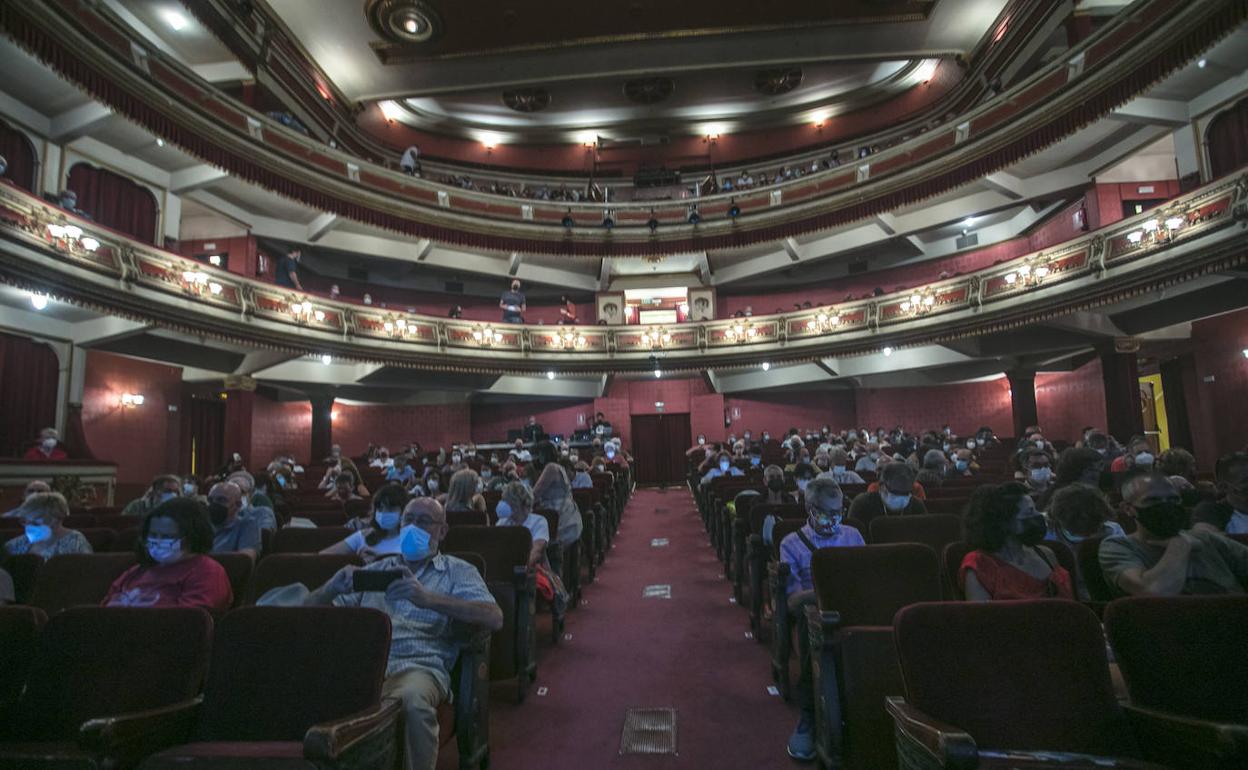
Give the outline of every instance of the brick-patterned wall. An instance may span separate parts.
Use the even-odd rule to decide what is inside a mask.
[[[561,434],[570,439],[575,431],[586,429],[592,424],[594,417],[594,405],[592,400],[562,400],[555,402],[537,401],[530,403],[514,403],[473,406],[471,412],[471,436],[473,441],[481,443],[506,440],[508,430],[522,428],[531,414],[548,434]]]
[[[122,484],[147,484],[154,475],[178,471],[178,453],[181,426],[179,412],[169,412],[169,405],[179,406],[181,402],[182,368],[92,350],[87,353],[83,400],[83,427],[88,445],[97,458],[118,463],[118,481]],[[127,408],[120,407],[120,397],[125,392],[144,395],[145,401],[142,406]]]
[[[857,423],[872,430],[880,426],[890,429],[899,424],[912,431],[940,428],[946,421],[955,433],[967,436],[985,424],[1001,435],[1012,433],[1012,410],[1008,379],[1003,376],[990,381],[918,388],[862,389],[856,392]]]
[[[1107,421],[1105,395],[1101,363],[1098,357],[1073,372],[1041,373],[1037,375],[1035,385],[1038,417],[1045,434],[1051,438],[1073,442],[1081,437],[1082,428],[1089,425],[1104,429]]]
[[[300,462],[309,460],[311,441],[311,403],[306,401],[280,402],[257,396],[253,405],[253,426],[251,442],[252,467],[261,467],[279,453],[292,453]]]
[[[418,440],[425,449],[447,448],[469,436],[471,431],[470,406],[466,401],[460,404],[432,406],[366,405],[352,405],[335,403],[333,409],[337,416],[333,423],[333,442],[340,444],[344,453],[354,456],[363,453],[371,441],[393,449]]]

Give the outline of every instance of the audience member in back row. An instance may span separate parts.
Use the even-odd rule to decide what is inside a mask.
[[[1225,531],[1230,534],[1248,534],[1248,452],[1238,452],[1219,458],[1215,468],[1217,488],[1224,494],[1226,503],[1231,509],[1230,517],[1225,527]]]
[[[717,464],[711,467],[702,478],[700,482],[701,486],[708,486],[714,478],[722,476],[740,476],[745,475],[743,471],[733,465],[731,455],[725,452],[721,452],[718,457]]]
[[[485,512],[486,508],[485,500],[481,493],[483,486],[481,479],[476,472],[469,468],[462,468],[453,474],[449,483],[444,503],[444,508],[448,516],[458,513],[471,512]]]
[[[267,495],[257,490],[256,478],[246,471],[238,471],[227,477],[226,481],[235,484],[241,491],[241,507],[239,513],[239,518],[253,521],[260,530],[276,531],[278,527],[277,518],[272,506],[272,501]],[[262,473],[262,478],[266,478]]]
[[[372,513],[368,525],[354,532],[343,540],[322,550],[322,554],[356,554],[367,563],[379,558],[399,553],[400,521],[410,497],[401,485],[391,483],[382,486],[372,498]]]
[[[1123,484],[1123,509],[1135,517],[1137,527],[1131,534],[1106,538],[1099,546],[1099,560],[1106,583],[1119,595],[1153,594],[1164,595],[1193,594],[1242,594],[1248,592],[1248,546],[1216,533],[1197,528],[1185,532],[1190,517],[1173,483],[1162,474],[1140,473]]]
[[[927,513],[926,505],[914,496],[915,470],[904,462],[889,462],[879,472],[879,492],[858,494],[851,505],[849,515],[868,527],[872,519],[884,515],[915,515]]]
[[[261,543],[260,527],[254,519],[240,517],[242,506],[242,492],[236,484],[227,481],[215,484],[208,492],[208,515],[214,531],[212,548],[212,552],[242,552],[256,558],[260,551]]]
[[[365,567],[346,566],[304,599],[303,604],[367,607],[384,612],[391,617],[393,630],[383,695],[401,699],[405,712],[405,753],[407,770],[435,770],[439,744],[438,706],[451,698],[450,672],[459,652],[459,640],[464,638],[460,623],[492,632],[503,628],[503,614],[474,566],[437,550],[449,529],[443,508],[430,498],[418,498],[409,502],[403,514],[399,554],[384,557]],[[352,574],[358,569],[373,571],[397,570],[403,575],[383,591],[355,592]]]
[[[32,480],[26,486],[23,491],[22,498],[23,502],[34,494],[51,492],[52,490],[49,484],[41,480]],[[20,518],[23,506],[19,505],[1,515],[0,518]]]
[[[24,454],[23,459],[27,461],[37,461],[60,460],[68,459],[68,454],[59,442],[59,434],[55,429],[49,427],[40,431],[37,441]]]
[[[556,511],[558,515],[558,531],[555,539],[566,549],[571,547],[580,539],[583,528],[583,520],[573,495],[570,483],[563,468],[557,462],[550,462],[545,465],[532,489],[536,509]]]
[[[1003,484],[979,486],[972,494],[965,519],[966,541],[974,549],[964,557],[958,572],[959,584],[968,600],[977,601],[1042,598],[1049,597],[1074,599],[1071,574],[1058,563],[1052,550],[1040,544],[1048,531],[1046,520],[1037,510],[1025,486],[1015,481]]]
[[[808,519],[801,529],[786,536],[780,545],[780,560],[788,566],[787,599],[789,617],[795,619],[801,660],[801,677],[796,691],[801,712],[798,725],[788,740],[787,751],[795,759],[809,761],[815,757],[814,736],[814,698],[809,643],[806,639],[804,617],[805,607],[815,602],[811,566],[814,552],[821,548],[863,546],[865,542],[860,532],[853,527],[841,524],[844,513],[844,497],[838,484],[829,475],[821,475],[807,486],[804,498]]]
[[[144,517],[136,552],[138,563],[126,571],[113,582],[101,604],[107,606],[152,607],[200,607],[217,612],[227,611],[233,603],[232,591],[225,569],[207,554],[212,548],[213,532],[205,507],[192,498],[179,498],[163,503]]]
[[[532,544],[527,565],[530,570],[545,562],[545,551],[550,539],[549,526],[546,518],[533,512],[533,495],[529,488],[518,482],[511,482],[504,489],[495,511],[497,518],[496,526],[521,526],[529,529],[532,539]]]
[[[163,474],[155,477],[150,484],[148,490],[143,496],[132,501],[125,506],[122,511],[124,515],[140,517],[144,516],[159,505],[180,495],[182,487],[182,483],[178,476],[170,474]]]
[[[41,557],[46,561],[56,555],[76,553],[91,553],[92,549],[86,538],[80,532],[66,528],[63,522],[70,512],[64,496],[56,492],[40,492],[32,495],[25,500],[19,510],[25,526],[25,533],[4,543],[5,555],[13,556],[30,553]]]

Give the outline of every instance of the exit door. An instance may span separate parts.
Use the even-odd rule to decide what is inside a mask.
[[[689,414],[662,413],[651,415],[639,415],[632,417],[630,433],[635,460],[634,475],[637,483],[663,486],[682,484],[685,479],[685,452],[692,442]]]

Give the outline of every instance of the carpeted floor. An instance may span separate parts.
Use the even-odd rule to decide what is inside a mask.
[[[687,488],[637,491],[628,505],[614,547],[596,581],[583,592],[586,603],[570,614],[566,631],[572,637],[550,647],[548,621],[541,618],[538,677],[525,704],[515,704],[513,687],[498,688],[491,700],[492,768],[547,768],[554,770],[663,767],[735,769],[797,766],[785,755],[785,742],[798,716],[795,709],[767,691],[770,681],[767,648],[746,637],[748,626],[744,611],[729,601],[731,594]],[[677,756],[620,756],[620,740],[626,709],[672,707],[677,711]],[[647,586],[671,585],[671,599],[642,598]],[[439,762],[439,768],[454,768],[453,750]],[[653,538],[668,538],[667,547],[651,547]]]

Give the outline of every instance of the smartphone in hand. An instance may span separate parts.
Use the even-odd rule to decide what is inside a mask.
[[[386,591],[389,585],[402,577],[402,572],[398,570],[357,570],[352,574],[353,592],[366,592],[370,591],[381,592]]]

